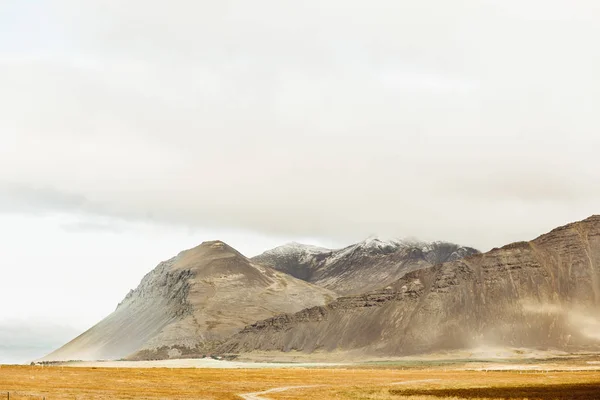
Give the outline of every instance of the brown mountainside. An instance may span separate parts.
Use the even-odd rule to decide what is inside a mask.
[[[376,355],[402,355],[446,349],[470,348],[480,346],[499,346],[545,348],[569,350],[596,349],[600,346],[600,216],[593,216],[583,221],[560,227],[530,242],[515,243],[492,251],[411,272],[384,289],[357,296],[343,297],[327,305],[306,309],[294,314],[285,314],[250,325],[227,341],[221,348],[222,352],[249,352],[257,350],[289,351],[297,350],[306,352],[344,350]]]
[[[138,288],[130,292],[113,313],[83,334],[43,359],[47,361],[74,360],[169,358],[185,356],[196,356],[209,352],[215,346],[250,323],[282,313],[292,313],[311,306],[323,305],[335,297],[333,293],[269,268],[257,265],[223,242],[215,241],[204,243],[160,264],[143,278]]]

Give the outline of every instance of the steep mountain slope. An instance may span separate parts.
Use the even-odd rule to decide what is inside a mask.
[[[469,348],[481,345],[575,350],[600,348],[600,215],[556,229],[530,242],[515,243],[502,248],[409,273],[385,289],[358,296],[345,297],[325,306],[310,308],[297,313],[278,316],[249,326],[226,342],[220,350],[224,352],[246,352],[256,350],[271,350],[280,351],[299,350],[305,352],[343,350],[376,355],[401,355],[445,349]]]
[[[131,291],[113,313],[86,332],[61,348],[47,356],[42,360],[86,360],[132,358],[163,358],[200,355],[250,323],[282,313],[295,312],[307,307],[324,304],[335,297],[333,293],[269,268],[255,265],[237,251],[222,242],[216,241],[202,244],[160,264],[144,277],[137,289]]]
[[[478,253],[475,249],[444,242],[435,242],[431,243],[399,240],[385,240],[378,238],[370,238],[364,241],[339,250],[332,250],[293,243],[276,248],[253,258],[254,262],[279,270],[306,281],[332,290],[343,295],[358,294],[381,288],[395,281],[408,272],[428,267],[440,263],[454,260]]]

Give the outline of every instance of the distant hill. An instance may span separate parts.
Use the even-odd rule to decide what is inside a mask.
[[[409,272],[445,262],[455,260],[478,253],[476,249],[445,242],[426,242],[372,237],[364,241],[338,250],[327,249],[295,243],[291,243],[268,251],[252,259],[252,261],[287,273],[298,278],[344,295],[358,294],[385,287]]]
[[[360,354],[381,355],[403,355],[440,350],[492,346],[527,347],[576,351],[589,349],[598,350],[600,346],[600,216],[593,217],[561,227],[530,242],[515,243],[480,254],[475,254],[413,271],[392,283],[386,288],[359,295],[342,297],[327,305],[309,308],[296,313],[281,315],[250,325],[230,339],[219,349],[223,352],[241,353],[255,351],[353,351]],[[306,279],[323,283],[322,275],[312,275],[312,255],[308,255]],[[319,255],[321,266],[330,255]],[[291,262],[281,269],[297,268]],[[333,281],[328,287],[335,289],[340,287]],[[363,267],[352,264],[349,269]]]
[[[216,241],[204,243],[160,264],[144,278],[136,289],[130,292],[113,313],[83,334],[45,357],[41,361],[122,359],[142,359],[191,357],[203,355],[248,324],[282,313],[292,313],[311,306],[322,305],[334,299],[335,294],[326,289],[315,286],[286,274],[254,263],[223,242]]]

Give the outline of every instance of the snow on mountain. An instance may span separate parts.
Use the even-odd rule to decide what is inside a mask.
[[[301,254],[314,254],[329,253],[333,251],[333,250],[311,245],[302,244],[297,242],[291,242],[267,251],[262,254],[278,255]]]
[[[334,250],[292,242],[268,251],[252,259],[255,262],[287,273],[295,277],[335,291],[343,295],[360,293],[368,289],[382,287],[408,272],[447,261],[454,260],[476,253],[477,250],[445,242],[427,242],[411,239],[384,238],[379,236],[371,236],[364,240],[341,249]]]

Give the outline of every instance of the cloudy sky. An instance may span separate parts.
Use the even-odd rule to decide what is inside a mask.
[[[249,1],[61,0],[31,1],[5,0],[0,2],[0,263],[3,287],[0,293],[0,333],[33,326],[59,332],[57,341],[89,326],[112,311],[121,298],[157,263],[206,239],[221,238],[250,256],[291,239],[336,247],[374,234],[459,242],[485,250],[512,241],[530,239],[554,227],[600,212],[600,112],[600,6],[596,0],[471,0],[371,1],[361,0]]]

